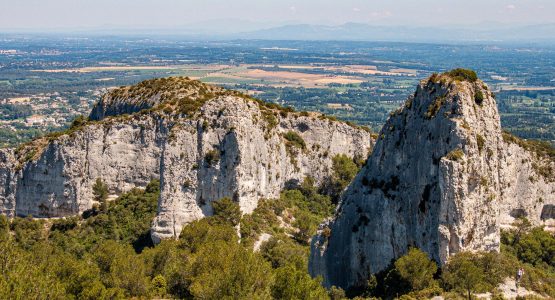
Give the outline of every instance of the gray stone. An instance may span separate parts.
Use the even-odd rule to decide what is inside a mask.
[[[541,219],[542,208],[555,202],[555,184],[535,171],[532,164],[543,164],[555,169],[552,160],[542,158],[515,143],[504,140],[496,104],[492,94],[482,82],[460,82],[443,75],[432,80],[425,80],[420,83],[414,96],[410,97],[402,108],[392,113],[382,130],[372,154],[367,163],[345,191],[334,219],[326,226],[332,230],[329,237],[318,235],[313,239],[309,268],[313,276],[322,275],[326,286],[336,285],[345,288],[363,284],[371,274],[384,270],[395,259],[406,253],[409,247],[419,247],[440,264],[446,263],[450,256],[461,251],[499,251],[500,228],[509,225],[515,220],[511,213],[517,211],[535,224],[553,226],[553,219]],[[485,97],[480,105],[474,97],[479,90]]]

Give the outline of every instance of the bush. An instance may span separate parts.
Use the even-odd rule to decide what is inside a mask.
[[[288,131],[288,132],[283,135],[283,136],[288,142],[287,144],[301,149],[305,149],[306,148],[306,144],[304,140],[300,135],[293,131]]]
[[[445,157],[447,159],[453,161],[459,161],[463,159],[464,155],[463,149],[457,148],[448,153]]]
[[[0,214],[0,242],[8,238],[9,230],[9,222],[8,218],[4,215]]]
[[[306,267],[308,262],[308,255],[309,249],[296,243],[285,235],[283,234],[273,237],[261,246],[260,252],[265,259],[270,262],[273,268],[279,268],[288,265],[294,265],[296,268],[301,269]]]
[[[485,145],[485,139],[482,135],[478,134],[477,133],[476,139],[479,152],[481,153]]]
[[[474,95],[474,99],[475,103],[481,106],[483,104],[484,96],[483,92],[480,90],[476,90],[475,94]]]
[[[471,299],[471,295],[485,279],[485,275],[482,269],[478,267],[474,260],[473,254],[466,252],[460,252],[450,258],[449,262],[443,269],[442,279],[445,285],[449,288],[466,293],[469,300]]]
[[[342,186],[346,187],[352,180],[358,172],[359,168],[351,158],[344,154],[339,154],[332,158],[332,168],[334,173],[334,177],[340,182]]]
[[[427,254],[416,248],[410,248],[408,253],[400,258],[394,263],[395,269],[403,280],[407,281],[413,291],[419,291],[431,287],[435,281],[434,281],[433,277],[437,270],[437,265],[429,259]]]
[[[219,162],[220,158],[220,151],[216,149],[214,149],[207,151],[207,153],[205,155],[205,161],[208,166],[214,166]]]
[[[73,120],[71,125],[70,128],[71,129],[76,129],[86,124],[88,120],[89,119],[83,116],[84,115],[79,115]]]
[[[462,81],[475,82],[479,79],[476,73],[472,70],[460,68],[458,68],[445,73],[443,73],[451,77],[456,80]]]
[[[287,265],[276,270],[276,277],[274,286],[272,288],[272,296],[276,299],[329,299],[327,291],[323,288],[319,279],[313,279],[306,271],[298,269],[291,265]]]
[[[516,256],[521,261],[535,266],[539,266],[544,264],[555,268],[555,237],[550,233],[544,230],[540,227],[530,229],[530,223],[525,219],[521,219],[514,223],[515,229],[502,233],[502,241],[505,245],[505,249]]]
[[[333,202],[337,203],[342,192],[348,186],[359,171],[360,167],[355,163],[353,159],[344,154],[333,156],[332,161],[332,168],[333,172],[332,176],[326,179],[323,184],[321,188],[322,193],[330,196]]]
[[[52,231],[56,231],[65,232],[73,229],[77,227],[78,225],[78,218],[74,217],[68,217],[70,218],[65,218],[59,219],[54,221],[50,229]]]
[[[149,286],[149,282],[146,276],[144,262],[138,258],[130,245],[123,245],[109,240],[100,244],[93,253],[94,260],[100,269],[102,281],[106,287],[114,288],[118,288],[126,292],[127,296],[143,296],[148,294]]]
[[[194,222],[193,222],[183,227],[182,231],[179,238],[181,248],[185,249],[193,253],[198,252],[201,247],[206,244],[221,241],[233,243],[238,243],[238,238],[236,230],[228,224],[219,224],[216,222],[211,222],[211,218],[205,218]]]
[[[238,226],[240,221],[242,213],[241,212],[239,205],[230,199],[226,197],[221,199],[217,201],[212,202],[212,206],[214,211],[214,216],[213,220],[214,220],[223,224],[228,224],[232,226]]]
[[[190,283],[188,289],[194,299],[266,299],[270,297],[270,289],[273,275],[270,265],[259,255],[243,247],[235,241],[231,242],[220,241],[216,241],[201,245],[197,252],[191,258],[186,270],[187,278]]]
[[[94,200],[99,202],[101,203],[105,202],[108,196],[108,189],[107,185],[103,182],[101,178],[97,178],[92,188],[93,190]]]

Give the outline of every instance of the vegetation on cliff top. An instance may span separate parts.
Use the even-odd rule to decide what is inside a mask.
[[[143,81],[135,85],[122,87],[110,91],[102,100],[112,99],[106,105],[113,105],[119,101],[127,101],[144,109],[130,115],[124,114],[108,116],[101,120],[93,120],[83,116],[77,116],[72,122],[68,129],[50,133],[36,138],[29,142],[21,144],[16,148],[15,153],[20,168],[29,161],[38,159],[49,143],[63,136],[71,135],[91,125],[100,124],[109,124],[119,121],[126,121],[132,118],[136,119],[145,114],[182,115],[190,118],[198,116],[201,108],[206,102],[221,96],[234,96],[257,104],[267,125],[268,133],[279,124],[279,117],[286,117],[293,113],[295,117],[311,115],[306,112],[296,112],[292,107],[285,107],[258,99],[234,90],[228,90],[184,77],[169,77],[148,80]],[[350,122],[344,122],[322,114],[318,114],[320,119],[327,119],[331,121],[342,122],[354,128],[360,129],[370,132],[368,127],[356,125]],[[101,101],[95,105],[101,105]]]
[[[478,77],[475,71],[467,69],[459,68],[446,72],[442,75],[446,75],[456,80],[463,81],[467,81],[473,83],[477,81]]]

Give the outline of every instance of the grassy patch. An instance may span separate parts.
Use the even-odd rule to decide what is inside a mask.
[[[447,159],[453,161],[459,161],[463,159],[464,157],[464,153],[462,149],[458,148],[449,152],[445,157]]]

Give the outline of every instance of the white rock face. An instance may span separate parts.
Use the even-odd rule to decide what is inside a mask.
[[[499,250],[501,227],[510,225],[516,216],[523,215],[536,224],[554,225],[555,184],[537,172],[533,165],[542,165],[555,170],[552,159],[544,159],[514,143],[504,141],[495,100],[482,82],[456,82],[445,76],[420,82],[414,97],[410,97],[405,106],[393,113],[385,125],[369,160],[345,192],[335,217],[330,223],[321,225],[332,229],[329,237],[318,235],[313,240],[309,269],[313,276],[322,275],[326,286],[336,285],[345,288],[362,284],[371,274],[383,270],[395,259],[406,253],[411,245],[420,248],[442,265],[452,254],[462,251]],[[480,102],[480,92],[484,98]]]
[[[331,174],[331,157],[340,154],[363,157],[367,156],[372,145],[370,136],[366,131],[354,128],[346,124],[310,116],[292,115],[285,117],[275,114],[278,123],[275,128],[269,128],[257,103],[232,96],[226,96],[217,100],[208,102],[202,109],[202,118],[193,124],[189,120],[175,125],[170,133],[174,137],[166,145],[162,155],[161,196],[158,214],[151,229],[154,241],[164,238],[177,237],[184,224],[212,213],[210,202],[224,197],[228,197],[238,202],[243,213],[251,213],[256,207],[259,199],[277,197],[286,184],[302,181],[307,176],[312,176],[318,183]],[[290,131],[295,132],[306,142],[305,150],[292,146],[287,146],[288,142],[282,135]],[[210,163],[205,158],[211,153],[219,153],[219,161]]]
[[[112,194],[119,194],[137,186],[146,186],[151,180],[160,176],[160,160],[161,146],[165,138],[162,130],[166,125],[162,120],[146,117],[127,122],[108,122],[86,126],[80,130],[68,135],[63,135],[45,145],[36,159],[19,164],[11,154],[10,167],[0,169],[0,179],[3,186],[9,185],[11,189],[4,189],[0,196],[4,203],[2,211],[11,216],[61,217],[78,214],[93,206],[92,186],[98,177],[107,183]],[[2,150],[3,156],[10,152]]]
[[[158,109],[147,113],[137,113],[139,109],[147,109],[162,104],[160,93],[172,93],[165,91],[151,95],[152,99],[141,99],[139,88],[124,88],[125,93],[113,92],[93,109],[92,119],[97,120],[56,138],[38,140],[18,152],[12,149],[0,149],[0,212],[12,216],[58,217],[79,214],[93,206],[92,188],[97,178],[101,178],[108,186],[110,194],[120,194],[134,187],[144,187],[153,179],[161,178],[161,192],[157,215],[152,226],[152,238],[156,242],[163,238],[176,238],[186,223],[212,214],[210,202],[227,196],[238,202],[243,212],[248,213],[255,209],[259,199],[276,197],[285,186],[312,176],[318,183],[331,174],[331,159],[337,154],[345,154],[351,157],[367,157],[373,144],[370,134],[364,130],[341,122],[331,121],[318,114],[297,113],[280,111],[239,95],[223,92],[219,89],[193,82],[194,92],[189,91],[183,81],[170,81],[163,83],[171,88],[174,83],[179,85],[179,94],[194,99],[209,90],[209,95],[194,115],[186,116],[171,110]],[[295,146],[283,136],[289,132],[294,132],[304,140],[304,149]],[[133,94],[129,104],[119,103],[126,94]],[[133,114],[117,116],[123,112]]]

